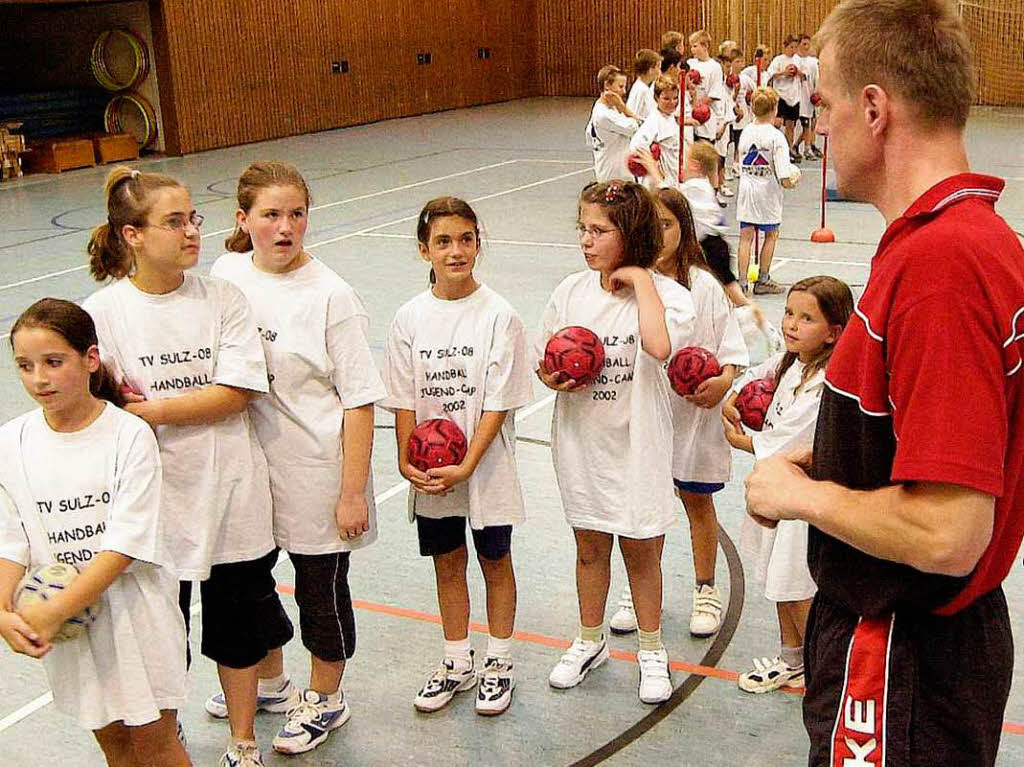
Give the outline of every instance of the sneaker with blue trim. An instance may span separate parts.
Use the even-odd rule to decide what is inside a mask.
[[[257,711],[263,711],[271,713],[286,713],[297,706],[302,702],[302,691],[288,678],[278,690],[266,692],[261,683],[257,698]],[[204,704],[205,710],[212,716],[219,719],[225,719],[229,715],[223,691],[209,697]]]
[[[468,662],[461,659],[445,658],[420,690],[414,700],[414,705],[417,710],[428,713],[439,710],[449,703],[456,693],[471,689],[476,685],[478,680],[473,661],[472,650]]]
[[[567,689],[578,685],[589,672],[604,663],[609,657],[609,651],[604,637],[599,641],[587,641],[578,636],[553,669],[549,676],[549,683],[551,687],[558,689]]]
[[[332,730],[339,728],[349,720],[351,713],[342,693],[337,702],[331,702],[328,696],[313,690],[306,690],[302,695],[302,701],[288,713],[288,720],[272,741],[274,750],[286,754],[298,754],[310,751],[326,740]]]
[[[475,708],[477,714],[488,716],[500,715],[509,707],[515,685],[515,680],[513,672],[513,664],[511,660],[488,656],[485,660],[484,667],[480,675],[480,681]]]
[[[219,762],[219,767],[265,767],[262,757],[257,745],[253,742],[251,743],[232,743]]]

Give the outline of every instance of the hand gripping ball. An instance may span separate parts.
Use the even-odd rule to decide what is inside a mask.
[[[700,85],[702,81],[702,77],[700,71],[696,69],[690,69],[687,74],[687,78],[695,85]]]
[[[62,591],[78,577],[78,572],[74,566],[54,562],[37,567],[26,574],[18,585],[14,595],[14,606],[16,610],[51,599]],[[95,620],[99,612],[99,604],[94,604],[66,621],[52,638],[54,642],[72,639],[82,634]]]
[[[424,473],[430,469],[460,464],[465,458],[468,447],[466,436],[455,422],[442,418],[428,419],[416,425],[409,438],[408,453],[409,463]]]
[[[729,89],[733,89],[739,84],[740,80],[739,74],[731,73],[726,77],[726,84]]]
[[[681,396],[692,395],[700,384],[707,379],[720,375],[722,371],[720,364],[710,351],[701,347],[690,346],[682,348],[672,357],[667,370],[669,381],[674,391]]]
[[[628,168],[633,175],[639,177],[647,176],[647,169],[634,154],[630,154],[627,159],[627,164]],[[650,151],[652,156],[655,161],[660,161],[661,157],[661,145],[657,142],[652,142],[650,146]]]
[[[819,93],[815,92],[811,94],[809,99],[812,105],[816,106],[820,105],[821,101],[821,97]]]
[[[799,71],[797,66],[795,64],[791,64],[786,67],[786,74],[791,77],[796,77]]]
[[[566,378],[585,384],[592,383],[600,374],[605,364],[605,351],[599,337],[588,329],[580,326],[569,326],[556,332],[548,342],[545,349],[544,366],[549,373],[561,372]]]
[[[776,388],[776,384],[773,378],[756,379],[748,383],[741,389],[735,401],[735,406],[740,415],[742,423],[754,431],[762,431],[766,415],[773,399]]]
[[[706,123],[711,118],[711,110],[709,106],[706,102],[701,102],[694,106],[692,110],[692,115],[695,120],[702,125]]]

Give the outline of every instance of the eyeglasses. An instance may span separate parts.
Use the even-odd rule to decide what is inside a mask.
[[[602,238],[603,236],[613,232],[620,231],[616,228],[607,229],[594,226],[590,226],[578,225],[577,228],[578,237],[581,238],[587,235],[596,240]]]
[[[194,212],[190,216],[179,215],[171,216],[162,224],[145,224],[148,226],[162,229],[173,232],[179,233],[184,232],[189,224],[193,225],[197,229],[201,227],[204,221],[204,216]]]

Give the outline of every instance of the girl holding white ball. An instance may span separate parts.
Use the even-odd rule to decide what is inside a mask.
[[[26,391],[41,407],[0,426],[0,634],[15,652],[43,659],[57,706],[93,732],[110,765],[189,766],[190,761],[176,734],[176,711],[185,699],[184,623],[177,604],[177,578],[169,568],[160,510],[161,466],[155,435],[143,420],[117,407],[121,395],[100,361],[95,327],[89,314],[71,302],[48,298],[36,302],[19,317],[10,334],[16,364]],[[81,573],[47,599],[15,601],[15,588],[25,572],[56,562],[75,566]],[[48,581],[45,571],[39,578],[44,592]]]

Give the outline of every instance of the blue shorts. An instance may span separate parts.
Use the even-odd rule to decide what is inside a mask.
[[[725,483],[719,483],[689,482],[673,479],[674,483],[677,489],[684,492],[702,495],[711,495],[724,489]]]
[[[780,224],[778,223],[769,224],[759,223],[753,223],[741,221],[739,224],[741,229],[744,228],[752,227],[762,232],[778,231]]]

